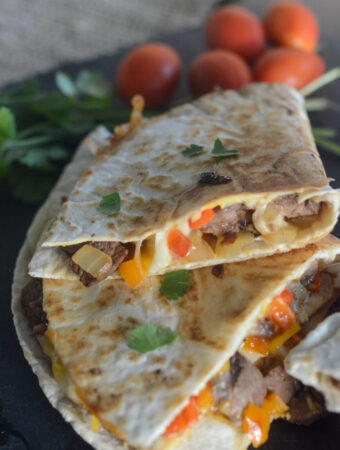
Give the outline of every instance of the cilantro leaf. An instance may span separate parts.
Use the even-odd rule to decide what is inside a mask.
[[[55,81],[57,86],[62,93],[67,97],[75,97],[77,90],[75,84],[71,78],[65,73],[59,70],[56,74]]]
[[[201,146],[195,144],[191,144],[190,147],[188,147],[182,152],[184,156],[188,157],[192,157],[200,154],[203,152],[204,148],[205,147]]]
[[[176,271],[167,273],[164,277],[160,288],[160,292],[169,300],[177,300],[188,292],[189,288],[189,283],[191,279],[191,273],[187,270],[180,270]]]
[[[162,346],[169,345],[175,341],[178,336],[178,332],[174,331],[167,327],[166,328],[162,327],[158,328],[154,323],[147,324],[138,326],[133,330],[132,335],[129,340],[129,348],[130,348],[141,353],[145,353],[150,352]]]
[[[110,194],[102,197],[102,199],[98,208],[98,211],[109,216],[113,215],[119,212],[121,208],[121,201],[120,196],[118,192],[114,192]]]
[[[106,79],[101,73],[85,70],[80,72],[76,80],[76,86],[78,93],[85,94],[97,98],[105,98],[110,95],[111,91],[110,85]]]
[[[15,118],[13,114],[9,109],[5,107],[1,107],[0,110],[0,146],[5,146],[6,143],[11,139],[13,139],[16,134],[16,123]]]
[[[216,158],[232,156],[234,155],[238,155],[240,151],[236,150],[232,150],[226,149],[220,139],[216,139],[214,143],[214,145],[213,149],[211,153],[212,157]]]

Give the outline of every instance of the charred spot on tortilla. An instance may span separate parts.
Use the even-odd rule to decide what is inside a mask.
[[[223,184],[227,184],[233,181],[232,180],[229,176],[220,175],[215,171],[211,171],[213,172],[202,172],[199,177],[198,183],[201,184],[216,185]]]
[[[218,278],[222,279],[224,274],[224,267],[221,263],[220,265],[213,266],[212,270],[212,274],[217,278]]]

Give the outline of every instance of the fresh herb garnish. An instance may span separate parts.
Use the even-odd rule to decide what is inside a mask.
[[[192,157],[200,154],[203,152],[204,148],[205,147],[201,146],[195,144],[191,144],[190,147],[188,147],[182,152],[184,156],[188,157]]]
[[[169,300],[177,300],[188,292],[189,288],[189,284],[191,279],[191,273],[187,270],[180,270],[176,271],[167,273],[164,277],[160,288],[160,292]]]
[[[216,139],[214,143],[214,145],[213,149],[211,153],[212,157],[216,158],[220,158],[236,155],[240,154],[238,150],[232,150],[226,149],[220,139]]]
[[[137,326],[132,332],[132,335],[129,340],[129,348],[133,350],[137,351],[141,353],[145,353],[150,352],[162,346],[169,345],[175,341],[178,336],[178,332],[174,331],[167,327],[157,327],[155,324],[151,323],[150,324],[142,325]]]
[[[129,121],[130,109],[113,105],[113,92],[110,83],[99,73],[88,71],[81,71],[74,79],[62,72],[58,72],[55,77],[56,86],[58,90],[47,92],[40,90],[36,81],[32,79],[10,90],[0,91],[0,178],[6,180],[14,195],[26,201],[38,201],[45,197],[48,191],[55,183],[56,175],[66,160],[70,159],[73,150],[79,145],[79,141],[99,124],[105,125],[111,129],[120,123]]]
[[[113,215],[120,211],[121,207],[121,201],[120,196],[118,192],[114,192],[110,194],[102,197],[98,209],[98,211],[109,216]]]

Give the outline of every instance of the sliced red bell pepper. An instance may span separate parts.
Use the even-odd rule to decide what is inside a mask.
[[[178,256],[182,258],[186,256],[190,253],[193,248],[193,242],[178,229],[172,229],[169,233],[167,239],[168,246],[171,252]]]
[[[285,289],[278,295],[274,297],[270,305],[270,316],[273,321],[283,330],[287,330],[296,320],[296,316],[294,312],[291,308],[290,305],[293,299],[292,293],[287,289]]]
[[[203,226],[209,222],[214,218],[214,210],[212,209],[206,209],[201,212],[201,214],[200,218],[194,221],[190,218],[189,219],[189,224],[190,228],[195,229],[201,228]]]
[[[181,411],[169,425],[166,430],[163,434],[163,436],[167,436],[175,434],[181,431],[194,423],[198,420],[198,403],[197,396],[190,397],[188,405]]]

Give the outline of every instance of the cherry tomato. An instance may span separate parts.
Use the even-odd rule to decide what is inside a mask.
[[[212,50],[201,55],[196,58],[191,65],[189,71],[189,80],[192,91],[197,95],[201,95],[212,91],[216,87],[220,87],[223,89],[238,89],[248,84],[251,80],[251,74],[249,68],[243,59],[234,53],[224,50]]]
[[[131,98],[135,95],[139,94],[143,96],[146,103],[146,107],[157,107],[165,103],[169,98],[173,92],[179,79],[181,70],[181,62],[178,54],[175,50],[168,46],[163,44],[146,44],[135,49],[126,55],[121,62],[118,68],[117,77],[117,89],[119,94],[126,102],[130,102]]]
[[[307,6],[294,2],[279,2],[269,7],[264,18],[264,25],[268,36],[270,40],[279,45],[292,47],[309,52],[315,51],[319,38],[319,27],[317,19],[313,12]]]
[[[238,54],[247,60],[251,60],[255,58],[264,51],[266,43],[265,35],[263,27],[259,19],[252,13],[243,7],[235,6],[225,6],[216,10],[208,20],[205,27],[205,34],[208,45],[212,48],[220,48],[232,51]]]
[[[269,50],[262,55],[255,63],[253,75],[255,80],[272,83],[277,82],[286,84],[297,89],[300,89],[314,80],[323,74],[325,70],[325,65],[323,60],[318,55],[301,51],[296,49],[282,47]]]

